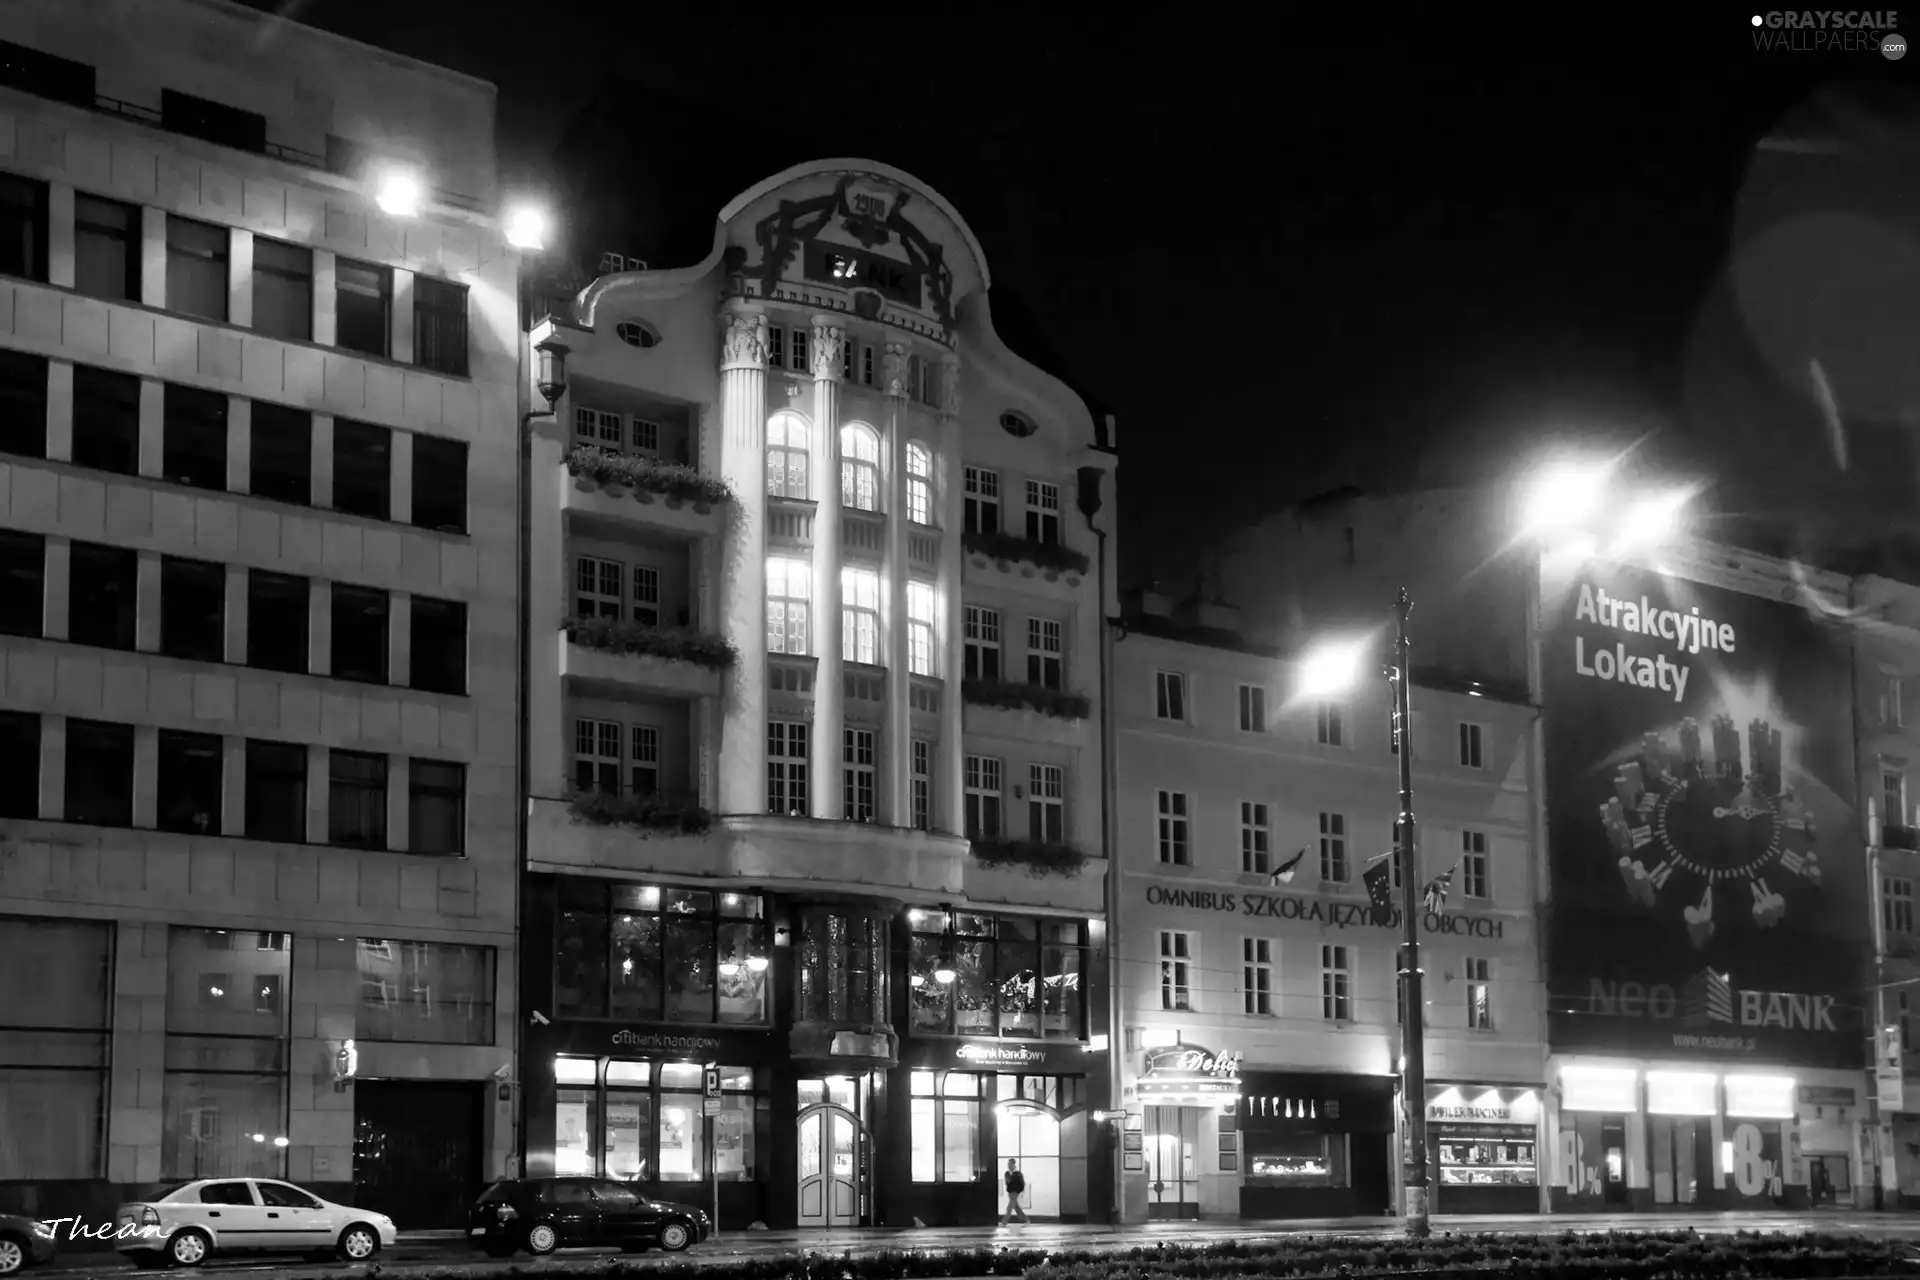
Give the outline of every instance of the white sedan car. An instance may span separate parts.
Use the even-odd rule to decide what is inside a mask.
[[[287,1253],[362,1262],[396,1241],[395,1223],[385,1215],[327,1202],[286,1182],[268,1179],[225,1178],[193,1181],[170,1188],[150,1200],[123,1204],[116,1210],[117,1248],[142,1268],[200,1265],[216,1253]]]

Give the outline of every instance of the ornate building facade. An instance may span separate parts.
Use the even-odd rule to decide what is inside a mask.
[[[628,1178],[717,1208],[721,1228],[991,1221],[1009,1160],[1023,1170],[1034,1217],[1105,1219],[1109,1200],[1107,1133],[1089,1117],[1106,1103],[1099,631],[1112,527],[1112,436],[1073,391],[1008,349],[993,330],[986,259],[958,213],[912,177],[867,161],[804,164],[753,186],[721,211],[710,255],[693,267],[606,273],[529,335],[529,367],[563,356],[565,389],[531,431],[526,1008],[526,1169]]]

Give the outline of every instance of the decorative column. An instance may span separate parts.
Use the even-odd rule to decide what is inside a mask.
[[[941,658],[936,670],[944,677],[934,792],[934,828],[955,834],[964,834],[964,760],[962,687],[964,643],[964,568],[962,538],[964,523],[964,442],[960,422],[960,360],[955,353],[942,356],[940,390],[939,488],[941,533],[938,581]]]
[[[840,385],[845,330],[831,316],[814,316],[809,349],[814,391],[811,455],[811,489],[816,505],[812,537],[813,646],[817,657],[812,736],[810,810],[814,818],[839,821],[844,815],[842,776],[844,717],[844,675],[841,592],[842,548],[842,508],[839,471]]]
[[[883,821],[902,826],[910,824],[911,714],[910,646],[907,607],[908,560],[907,555],[908,506],[906,496],[906,454],[909,430],[908,345],[903,341],[886,341],[883,358],[883,379],[887,416],[886,457],[886,585],[882,613],[888,668],[888,688],[885,757],[890,764],[884,779],[886,802],[881,811]]]
[[[718,797],[722,814],[757,814],[766,810],[764,753],[767,734],[767,671],[765,600],[765,450],[767,321],[763,312],[732,302],[721,310],[722,331],[720,472],[735,499],[723,540],[719,570],[721,630],[737,649],[738,660],[726,682],[723,702]]]

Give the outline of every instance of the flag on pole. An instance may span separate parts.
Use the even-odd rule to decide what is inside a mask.
[[[1392,867],[1389,860],[1393,855],[1388,853],[1373,859],[1363,873],[1363,883],[1371,903],[1371,921],[1377,926],[1391,925],[1394,912],[1392,892]]]
[[[1423,898],[1424,910],[1431,913],[1443,912],[1453,878],[1459,867],[1458,862],[1443,874],[1429,882],[1424,891]]]
[[[1278,866],[1270,875],[1270,885],[1275,886],[1292,881],[1306,854],[1306,848],[1303,846],[1289,859]]]

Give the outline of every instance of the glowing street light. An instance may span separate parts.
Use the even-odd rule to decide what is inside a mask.
[[[1367,650],[1366,642],[1350,639],[1324,641],[1306,652],[1301,658],[1296,671],[1296,696],[1311,699],[1320,699],[1349,691],[1359,682]]]
[[[1523,531],[1529,535],[1576,528],[1586,523],[1599,509],[1607,493],[1612,463],[1560,462],[1543,469],[1529,481],[1523,505],[1521,521]]]
[[[1610,549],[1615,556],[1658,547],[1670,541],[1680,530],[1682,512],[1694,494],[1691,489],[1677,488],[1666,492],[1649,495],[1637,500],[1630,506]]]
[[[376,195],[376,202],[382,211],[395,217],[412,217],[418,214],[422,198],[422,189],[417,179],[408,173],[396,171],[388,173],[381,178]]]
[[[537,252],[544,250],[549,227],[549,219],[544,209],[529,203],[514,206],[508,211],[504,226],[506,239],[510,246],[526,251]]]

